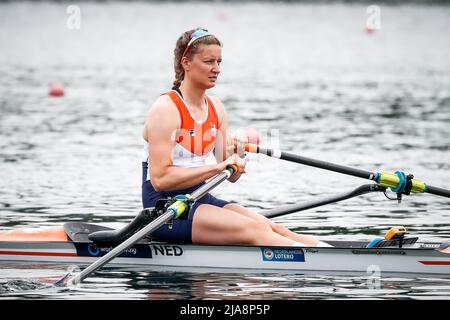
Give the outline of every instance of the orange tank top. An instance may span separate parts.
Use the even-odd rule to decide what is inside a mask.
[[[173,154],[173,163],[175,166],[188,167],[196,167],[205,165],[206,158],[210,156],[214,150],[218,125],[218,116],[216,108],[210,98],[206,95],[205,102],[207,106],[207,113],[204,119],[194,119],[187,105],[181,95],[174,90],[166,93],[171,98],[178,110],[180,116],[181,124],[176,136],[176,142]]]

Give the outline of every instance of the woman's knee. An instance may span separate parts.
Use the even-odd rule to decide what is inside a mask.
[[[250,244],[254,245],[259,243],[261,239],[265,238],[265,237],[268,233],[272,233],[273,231],[269,223],[268,223],[264,221],[253,220],[249,220],[243,229],[244,233],[246,236],[246,241]]]
[[[270,224],[273,231],[279,234],[285,234],[289,232],[289,229],[282,225],[271,222],[271,224]]]

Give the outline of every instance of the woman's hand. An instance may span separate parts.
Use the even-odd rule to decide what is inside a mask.
[[[235,133],[228,133],[227,135],[226,146],[227,158],[231,157],[234,153],[235,154],[239,155],[239,157],[243,157],[245,153],[245,146],[248,142],[248,136],[243,132],[239,132],[239,131]]]
[[[227,165],[234,165],[239,169],[233,174],[232,174],[228,180],[231,182],[236,182],[245,171],[246,161],[243,159],[237,154],[234,154],[225,161],[221,163],[223,170],[225,170]]]

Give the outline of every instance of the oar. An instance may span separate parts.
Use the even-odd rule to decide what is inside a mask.
[[[264,148],[254,144],[247,144],[245,148],[247,152],[263,154],[267,155],[271,157],[319,168],[353,176],[371,180],[376,182],[380,185],[387,188],[391,188],[394,192],[402,194],[409,194],[409,192],[418,193],[428,193],[445,197],[450,197],[450,190],[432,186],[425,183],[419,180],[406,175],[402,172],[398,171],[394,173],[386,172],[375,173],[363,170],[314,159],[274,149]]]
[[[381,192],[387,189],[377,184],[365,184],[355,189],[340,194],[329,196],[322,198],[300,203],[288,205],[271,209],[267,209],[258,213],[269,218],[273,218],[293,213],[310,209],[329,204],[352,198],[361,195],[372,192]]]
[[[54,284],[58,286],[62,286],[79,283],[92,273],[94,272],[135,244],[142,238],[160,227],[165,223],[173,219],[177,219],[188,209],[189,205],[201,198],[210,191],[228,178],[239,169],[234,165],[228,165],[225,170],[206,183],[189,195],[182,196],[183,199],[176,200],[173,204],[169,206],[165,213],[164,213],[139,231],[133,235],[102,257],[79,273],[74,275],[70,273],[66,275]]]

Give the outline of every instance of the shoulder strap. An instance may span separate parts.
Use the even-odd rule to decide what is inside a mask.
[[[208,102],[209,114],[211,114],[213,116],[216,126],[217,130],[219,127],[219,116],[215,105],[211,98],[210,99],[207,95],[206,97]]]
[[[163,95],[167,95],[171,98],[175,105],[179,113],[180,119],[180,128],[183,128],[184,120],[183,122],[184,116],[184,115],[187,111],[187,109],[184,104],[184,103],[181,98],[175,90],[171,90],[171,91],[161,94]]]

